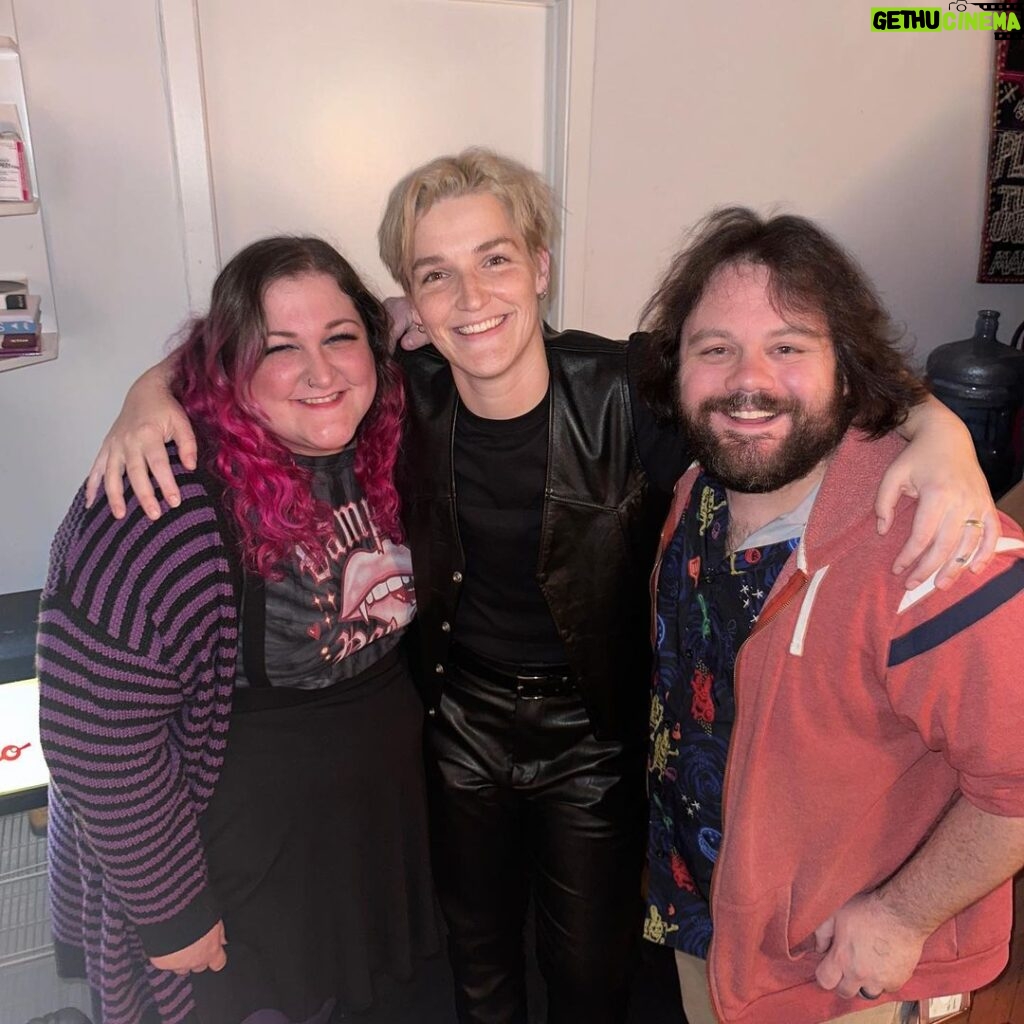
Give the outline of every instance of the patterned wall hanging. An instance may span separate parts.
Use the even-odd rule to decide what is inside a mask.
[[[1011,37],[996,41],[994,103],[988,165],[985,218],[977,281],[984,283],[1024,283],[1024,35],[1015,31]]]

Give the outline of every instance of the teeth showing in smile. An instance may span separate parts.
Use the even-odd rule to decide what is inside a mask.
[[[739,410],[729,413],[731,418],[743,420],[761,420],[773,418],[774,414],[773,412],[761,410]]]
[[[303,404],[312,405],[319,405],[328,403],[333,401],[339,397],[340,392],[336,392],[330,395],[316,398],[299,399]]]
[[[498,316],[477,323],[456,328],[456,332],[462,335],[472,335],[482,333],[499,325],[504,321],[505,316]]]

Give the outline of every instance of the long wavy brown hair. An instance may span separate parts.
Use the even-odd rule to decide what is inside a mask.
[[[639,383],[640,393],[662,420],[676,416],[681,333],[684,323],[699,302],[714,274],[725,266],[743,264],[764,265],[769,273],[769,298],[778,313],[824,316],[836,355],[839,380],[844,390],[845,422],[878,437],[902,423],[911,407],[923,400],[928,390],[911,368],[897,329],[863,270],[843,248],[811,221],[791,214],[764,219],[746,207],[719,208],[697,226],[687,246],[675,256],[659,286],[641,313],[641,329],[648,332]]]
[[[266,329],[263,303],[267,287],[279,279],[324,273],[351,299],[365,325],[377,375],[376,396],[356,432],[355,474],[366,496],[376,527],[395,542],[401,539],[400,504],[393,477],[404,413],[404,390],[400,372],[390,353],[389,339],[390,320],[383,304],[365,285],[353,267],[330,244],[316,237],[276,236],[253,242],[228,261],[214,284],[209,313],[193,321],[176,353],[172,390],[211,448],[211,469],[226,485],[226,501],[238,525],[245,562],[264,576],[280,576],[279,564],[300,544],[313,554],[321,553],[331,531],[330,508],[312,495],[310,474],[272,433],[249,395],[250,382],[264,356]]]

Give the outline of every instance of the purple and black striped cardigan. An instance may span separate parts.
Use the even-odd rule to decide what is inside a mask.
[[[76,497],[52,544],[49,574],[42,598],[37,658],[42,743],[51,775],[50,892],[58,963],[66,972],[75,962],[102,997],[104,1024],[137,1024],[148,1006],[167,1024],[182,1021],[193,1007],[190,980],[152,967],[147,958],[175,951],[202,936],[221,916],[209,887],[198,822],[216,784],[226,748],[238,636],[236,573],[212,496],[200,477],[183,469],[171,449],[172,460],[183,503],[152,523],[129,492],[127,516],[118,522],[102,500],[86,511],[82,492]]]

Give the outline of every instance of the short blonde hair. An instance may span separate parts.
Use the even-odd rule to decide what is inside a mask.
[[[554,197],[551,189],[541,176],[517,161],[484,148],[472,147],[457,154],[437,158],[415,169],[403,178],[391,191],[378,233],[380,255],[391,274],[408,294],[410,290],[409,271],[412,263],[413,235],[418,220],[438,201],[477,193],[490,193],[503,203],[513,223],[524,239],[531,253],[551,250],[556,232],[557,222]]]

